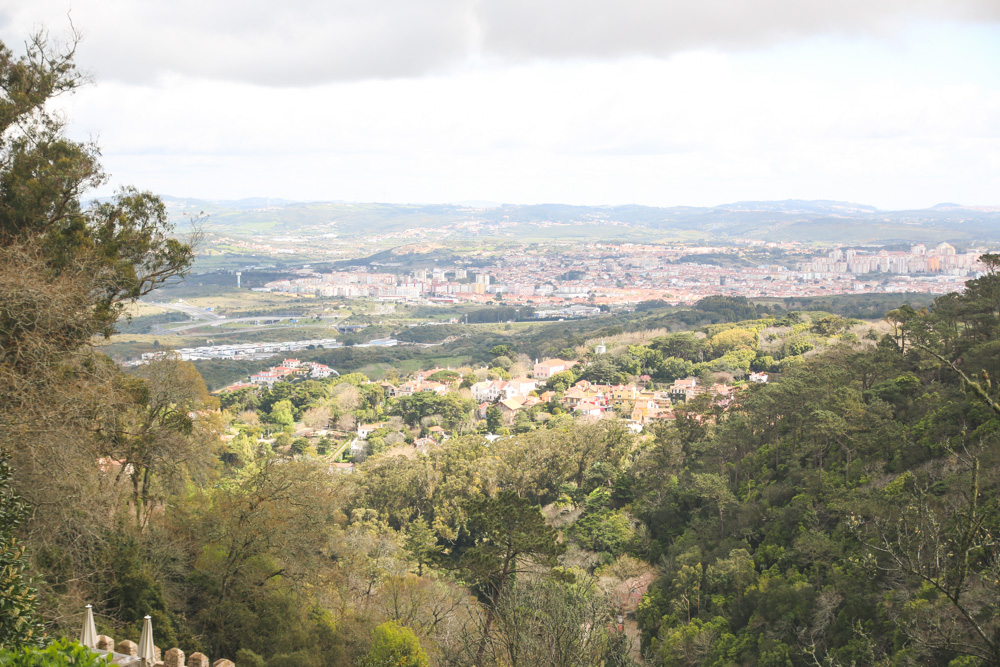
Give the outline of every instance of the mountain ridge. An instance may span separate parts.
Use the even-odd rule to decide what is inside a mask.
[[[181,230],[190,223],[192,211],[206,214],[201,224],[204,231],[221,235],[258,236],[278,233],[310,236],[371,237],[435,230],[434,234],[479,237],[486,234],[503,238],[583,239],[606,240],[635,237],[635,227],[651,235],[648,240],[683,238],[713,242],[742,240],[841,243],[955,242],[971,243],[1000,242],[1000,207],[969,207],[942,203],[926,209],[889,211],[854,202],[827,200],[738,201],[711,207],[658,207],[635,204],[592,206],[553,203],[533,204],[501,204],[491,207],[462,204],[396,204],[327,201],[301,202],[276,198],[257,197],[238,200],[214,200],[163,196],[170,216]]]

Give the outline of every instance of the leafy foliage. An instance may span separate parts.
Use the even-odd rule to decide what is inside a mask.
[[[449,428],[453,428],[468,419],[475,406],[474,402],[460,397],[454,394],[439,395],[432,392],[418,392],[409,396],[399,397],[391,411],[401,416],[407,424],[416,425],[423,417],[439,416],[443,425]]]
[[[102,656],[77,643],[66,640],[60,640],[49,644],[46,648],[27,647],[17,650],[8,650],[0,649],[0,665],[7,667],[101,667],[109,664],[107,660]]]
[[[38,645],[43,638],[41,625],[37,615],[37,593],[26,573],[27,560],[24,550],[15,536],[15,531],[26,518],[27,508],[23,500],[14,493],[10,484],[10,467],[7,455],[0,449],[0,647],[13,648]]]
[[[866,350],[837,349],[788,369],[779,383],[753,389],[737,407],[706,428],[663,435],[648,464],[677,476],[678,483],[665,489],[636,476],[629,486],[632,505],[651,531],[653,557],[662,554],[665,570],[638,610],[645,641],[658,664],[789,663],[869,664],[912,659],[924,664],[993,664],[998,660],[995,631],[1000,618],[988,601],[998,595],[989,515],[995,518],[1000,491],[996,484],[997,413],[992,405],[993,387],[979,370],[993,358],[964,356],[984,365],[960,367],[950,360],[1000,335],[989,297],[999,278],[992,275],[972,281],[964,294],[941,297],[930,310],[901,309],[887,316],[896,326],[894,337]],[[650,469],[640,458],[636,472]]]
[[[425,652],[421,648],[418,640],[413,631],[394,622],[387,622],[376,627],[373,634],[373,639],[371,648],[360,663],[364,667],[428,667],[430,663]]]

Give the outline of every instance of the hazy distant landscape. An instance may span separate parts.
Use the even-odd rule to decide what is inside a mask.
[[[475,237],[574,239],[633,239],[637,229],[648,236],[637,240],[681,239],[720,242],[740,239],[834,243],[872,243],[883,244],[949,241],[963,243],[1000,241],[1000,207],[969,208],[947,203],[924,210],[884,211],[865,205],[828,201],[739,202],[708,208],[678,206],[666,208],[632,205],[599,207],[556,204],[475,206],[448,204],[392,204],[325,202],[300,202],[258,198],[235,201],[186,199],[167,196],[163,198],[173,218],[182,230],[193,214],[204,213],[203,230],[210,235],[250,237],[303,235],[347,240],[405,233],[408,238]]]

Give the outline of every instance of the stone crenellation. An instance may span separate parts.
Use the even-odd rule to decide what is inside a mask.
[[[138,646],[136,643],[129,640],[123,640],[117,644],[115,650],[118,653],[135,657],[138,657]]]
[[[204,653],[196,652],[186,657],[184,652],[178,648],[171,648],[161,654],[161,649],[154,646],[154,654],[155,658],[153,667],[235,667],[235,663],[227,659],[218,659],[213,664]],[[97,635],[95,649],[112,652],[127,656],[138,657],[138,644],[129,640],[122,640],[116,644],[111,637],[104,635]]]

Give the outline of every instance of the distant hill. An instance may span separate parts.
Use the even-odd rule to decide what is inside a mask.
[[[782,201],[760,201],[738,202],[717,207],[722,210],[750,212],[772,212],[827,215],[839,213],[849,215],[861,213],[870,214],[879,212],[875,207],[847,202],[824,200],[809,201],[805,200],[786,200]]]
[[[173,206],[177,207],[194,208],[199,206],[204,207],[241,210],[261,209],[277,207],[283,207],[300,202],[279,198],[267,198],[257,197],[234,200],[204,200],[188,198],[182,198],[167,196],[161,196],[167,207]]]
[[[459,204],[398,204],[330,202],[297,202],[276,198],[252,198],[237,200],[203,200],[164,196],[171,218],[183,229],[197,213],[206,214],[201,224],[207,233],[236,236],[369,237],[432,229],[439,238],[452,234],[458,237],[495,236],[512,238],[585,238],[649,240],[676,238],[722,242],[738,239],[839,243],[980,242],[1000,241],[1000,208],[970,207],[947,203],[921,210],[884,211],[864,204],[823,200],[747,201],[724,204],[715,207],[583,206],[560,204],[517,205],[474,202]]]

